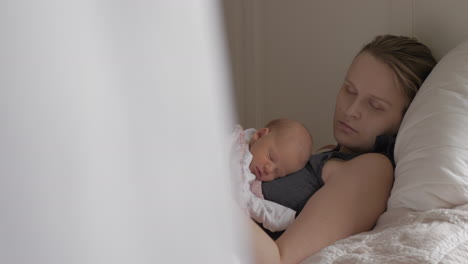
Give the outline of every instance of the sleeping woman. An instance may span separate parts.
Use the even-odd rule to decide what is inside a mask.
[[[384,35],[378,36],[358,53],[348,70],[342,86],[337,95],[333,124],[334,136],[338,144],[334,150],[313,155],[303,169],[286,177],[262,184],[262,191],[266,199],[291,207],[300,213],[283,234],[267,234],[258,224],[251,220],[251,233],[256,263],[299,263],[316,252],[340,239],[372,229],[380,215],[386,210],[386,205],[392,186],[394,178],[393,144],[404,114],[419,88],[436,63],[429,49],[414,39],[401,36]],[[294,200],[294,205],[287,204]]]

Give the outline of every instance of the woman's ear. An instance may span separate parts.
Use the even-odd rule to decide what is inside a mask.
[[[265,135],[267,135],[270,131],[270,129],[268,128],[263,128],[261,129],[256,131],[255,134],[254,134],[252,139],[255,140],[259,139],[260,138]]]

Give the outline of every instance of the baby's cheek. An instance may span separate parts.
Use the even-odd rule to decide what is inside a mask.
[[[280,177],[281,175],[281,173],[279,169],[277,168],[275,168],[274,173],[274,177],[275,179]]]

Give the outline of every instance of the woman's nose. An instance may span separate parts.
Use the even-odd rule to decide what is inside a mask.
[[[359,100],[356,100],[352,101],[346,110],[346,114],[354,119],[358,119],[361,117],[361,113],[360,104]]]

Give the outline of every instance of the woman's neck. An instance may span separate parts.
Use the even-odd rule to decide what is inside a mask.
[[[359,151],[355,151],[348,148],[344,146],[340,146],[339,151],[339,152],[353,154],[361,154],[365,152]]]
[[[344,146],[340,146],[339,152],[346,153],[355,153],[349,149],[348,148]]]

